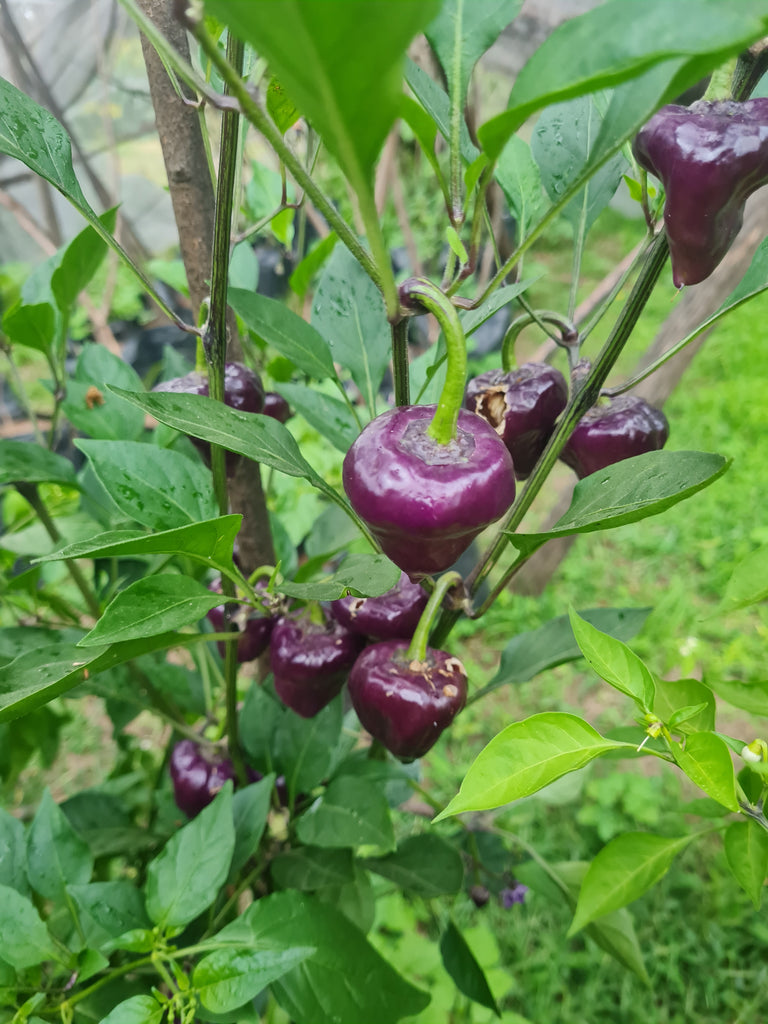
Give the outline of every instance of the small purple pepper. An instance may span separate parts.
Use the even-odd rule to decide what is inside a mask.
[[[263,413],[276,419],[281,423],[285,423],[292,417],[292,412],[286,399],[281,395],[275,392],[265,392],[264,401]]]
[[[568,388],[565,378],[557,369],[547,364],[528,363],[507,373],[503,369],[491,370],[469,381],[465,397],[465,407],[488,421],[498,434],[511,454],[517,480],[523,480],[529,476],[545,447],[554,429],[555,422],[567,404]]]
[[[252,413],[259,413],[263,411],[265,398],[263,385],[258,374],[242,363],[226,363],[224,379],[224,400],[226,405],[236,410]],[[209,396],[209,381],[207,376],[196,371],[192,371],[184,376],[160,383],[153,390],[158,391]],[[226,452],[226,471],[229,476],[234,474],[241,456],[235,453]],[[189,437],[208,462],[210,458],[210,445],[205,440]]]
[[[239,605],[236,611],[230,615],[229,622],[226,621],[224,604],[217,606],[207,612],[207,617],[217,632],[227,632],[237,628],[240,632],[237,647],[237,661],[241,664],[257,659],[267,648],[277,617],[271,613],[268,603],[265,602],[261,611],[244,604]],[[219,578],[209,584],[208,589],[217,593],[222,593],[221,579]],[[225,657],[226,645],[224,641],[218,641],[217,646],[222,658]],[[258,581],[255,590],[265,590],[266,583]]]
[[[754,191],[768,182],[768,98],[758,98],[743,102],[699,100],[689,107],[670,105],[661,108],[639,132],[633,143],[633,151],[641,167],[655,175],[662,181],[666,193],[664,217],[669,243],[674,285],[678,287],[699,283],[711,274],[727,253],[742,225],[745,202]]]
[[[592,407],[575,427],[560,455],[560,459],[575,471],[580,479],[606,467],[634,456],[663,448],[669,436],[669,424],[663,412],[655,408],[638,396],[622,395],[605,405]]]
[[[195,817],[204,807],[211,803],[226,781],[235,779],[234,767],[229,759],[210,760],[203,753],[200,747],[191,739],[184,739],[176,744],[172,751],[170,761],[170,773],[173,785],[175,802],[179,808],[191,818]]]
[[[366,598],[348,597],[335,600],[331,603],[330,610],[334,618],[346,628],[353,632],[376,640],[405,639],[411,638],[428,600],[428,595],[421,585],[411,582],[407,575],[403,572],[397,585],[382,596]]]
[[[441,734],[465,705],[467,694],[467,676],[463,665],[458,658],[428,647],[423,661],[409,660],[407,653],[409,645],[408,640],[394,640],[371,645],[358,657],[350,674],[348,687],[353,706],[363,727],[399,759],[410,760],[423,756],[435,743]]]
[[[306,719],[313,717],[341,691],[348,673],[364,642],[362,638],[346,629],[333,619],[323,624],[286,616],[278,620],[272,633],[270,654],[275,690],[282,703]]]
[[[385,554],[414,580],[448,569],[467,548],[476,535],[506,512],[515,496],[514,471],[510,454],[492,427],[480,417],[460,409],[456,439],[441,446],[427,432],[435,412],[436,406],[408,406],[389,410],[368,424],[348,451],[343,464],[343,486],[353,508],[367,524]]]

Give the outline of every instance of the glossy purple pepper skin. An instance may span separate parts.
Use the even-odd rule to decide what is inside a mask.
[[[292,412],[286,399],[281,395],[275,392],[266,392],[264,396],[264,402],[263,413],[276,419],[281,423],[285,423],[292,416]]]
[[[436,443],[426,433],[435,411],[436,406],[408,406],[389,410],[368,424],[348,451],[343,464],[343,486],[353,508],[367,524],[386,555],[414,580],[448,569],[470,544],[476,535],[506,512],[515,497],[515,480],[511,456],[494,430],[485,420],[465,410],[459,411],[457,439],[444,446]]]
[[[465,705],[467,694],[467,679],[464,667],[459,659],[439,650],[428,648],[424,662],[409,661],[407,657],[408,640],[395,640],[372,645],[365,649],[355,663],[350,674],[348,688],[354,708],[363,727],[399,759],[410,760],[423,756],[435,743],[441,734]]]
[[[637,455],[663,448],[669,436],[669,424],[663,412],[655,408],[638,396],[621,395],[607,405],[594,407],[579,421],[560,455],[560,459],[573,469],[580,479],[608,466]]]
[[[633,151],[641,167],[657,176],[663,183],[666,195],[664,217],[669,243],[674,285],[678,287],[699,283],[711,274],[728,251],[741,227],[746,199],[757,189],[768,182],[768,98],[759,98],[741,102],[700,100],[688,107],[669,105],[661,108],[639,132],[633,143]]]
[[[225,363],[224,400],[226,405],[236,410],[252,413],[260,413],[264,410],[265,394],[261,379],[257,373],[241,363]],[[152,390],[186,394],[194,394],[209,396],[209,380],[207,376],[195,370],[184,376],[160,383]],[[226,471],[229,476],[233,475],[240,459],[236,453],[226,452]],[[210,448],[208,442],[190,436],[190,439],[209,462]]]
[[[267,648],[277,617],[271,614],[266,604],[262,611],[257,611],[250,606],[242,604],[230,616],[229,624],[226,622],[224,605],[217,606],[207,612],[207,617],[216,632],[226,632],[236,627],[240,632],[237,645],[237,661],[241,664],[257,659]],[[221,594],[221,578],[210,583],[208,589]],[[224,658],[226,646],[224,641],[216,641],[219,652]],[[266,585],[262,582],[257,582],[256,589],[263,590]]]
[[[226,781],[235,779],[234,767],[229,759],[209,760],[193,740],[185,739],[176,744],[172,751],[170,761],[170,771],[176,805],[192,819],[206,806],[211,803]]]
[[[561,372],[547,364],[528,363],[508,373],[501,369],[486,372],[468,382],[465,397],[465,408],[485,418],[498,434],[512,456],[516,479],[523,480],[529,476],[545,447],[554,429],[555,422],[567,404],[568,386]]]
[[[274,627],[270,645],[270,657],[275,690],[282,703],[306,719],[313,717],[341,691],[348,673],[364,642],[361,637],[347,630],[334,620],[329,620],[325,625],[287,616],[280,619]]]
[[[410,581],[407,574],[403,572],[397,585],[382,596],[366,598],[348,597],[332,601],[330,608],[332,616],[342,625],[353,632],[376,640],[407,639],[411,638],[428,600],[428,593],[419,585]]]

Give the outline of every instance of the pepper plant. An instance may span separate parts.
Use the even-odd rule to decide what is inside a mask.
[[[467,674],[453,628],[481,617],[536,551],[556,538],[611,529],[658,514],[720,480],[729,466],[717,452],[666,451],[663,414],[654,410],[646,433],[630,436],[632,398],[602,410],[601,393],[673,251],[681,284],[708,276],[731,242],[745,196],[768,178],[763,142],[745,166],[736,155],[768,131],[764,102],[744,104],[764,72],[768,12],[755,0],[613,0],[558,27],[520,71],[506,107],[470,132],[463,116],[474,66],[521,7],[520,0],[169,1],[197,51],[191,61],[132,0],[121,0],[188,104],[203,104],[220,124],[208,293],[182,318],[115,234],[115,210],[94,211],[73,168],[69,137],[55,117],[0,79],[0,150],[54,186],[84,216],[84,230],[33,272],[1,319],[4,353],[35,349],[50,369],[52,424],[33,441],[0,441],[0,479],[8,524],[37,521],[51,548],[44,555],[2,536],[4,602],[0,648],[0,726],[11,750],[18,722],[44,733],[60,697],[103,696],[124,756],[111,781],[57,805],[47,793],[28,824],[0,812],[0,1021],[126,1024],[205,1021],[385,1022],[430,1017],[430,992],[386,960],[372,931],[378,896],[394,888],[429,905],[431,933],[456,990],[486,1013],[502,1011],[453,911],[460,893],[476,892],[489,813],[601,758],[653,759],[682,772],[720,812],[672,838],[638,831],[613,838],[584,871],[561,871],[511,842],[519,882],[501,894],[510,904],[523,897],[527,857],[574,909],[573,924],[640,978],[647,973],[627,906],[663,876],[679,851],[720,832],[734,878],[758,905],[768,864],[768,822],[763,814],[768,748],[762,739],[720,734],[713,692],[699,680],[661,680],[626,646],[646,615],[642,609],[569,609],[531,634],[510,638],[495,679],[481,690]],[[625,728],[605,737],[579,716],[553,709],[504,726],[470,765],[458,792],[445,807],[420,784],[419,763],[464,708],[499,688],[579,657],[625,698]],[[75,305],[109,248],[118,254],[159,309],[197,341],[197,365],[188,372],[169,359],[160,380],[144,380],[115,354],[89,342],[70,368],[67,333]],[[383,144],[404,123],[429,170],[447,244],[439,257],[422,252],[426,273],[396,272],[373,186]],[[232,240],[253,228],[242,202],[243,142],[255,134],[270,151],[282,181],[280,201],[261,220],[289,245],[285,215],[300,224],[287,303],[238,286],[230,272]],[[644,208],[649,231],[630,268],[583,325],[573,315],[588,231],[625,177]],[[573,279],[557,310],[542,309],[524,259],[560,218],[573,229]],[[526,529],[526,516],[562,453],[579,475],[569,510],[545,532]],[[261,475],[315,488],[322,513],[301,541],[277,510]],[[508,322],[497,369],[467,390],[467,353],[479,328],[500,311]],[[764,241],[739,286],[675,351],[768,285],[768,250]],[[165,749],[137,764],[121,731],[140,709],[164,725]],[[561,367],[516,368],[515,343],[524,326],[552,337]],[[692,173],[706,200],[675,215],[689,188],[689,165],[677,152],[715,145],[722,130],[717,169],[701,161]],[[765,599],[764,576],[747,566],[735,574],[727,599],[731,607]],[[514,222],[514,245],[502,255],[488,207],[499,188]],[[723,65],[703,108],[666,105]],[[297,423],[309,424],[335,461],[328,476],[316,468]],[[405,55],[419,33],[427,34],[440,81]],[[411,343],[421,318],[434,318],[440,337],[417,357]],[[76,431],[77,462],[56,451],[65,421]],[[713,210],[728,224],[727,241],[693,219]],[[310,204],[326,235],[308,246],[305,215]],[[414,792],[434,810],[433,821],[407,813]],[[658,171],[669,202],[653,201],[647,172]],[[65,512],[75,507],[85,527],[70,538]],[[603,347],[592,345],[591,328],[609,323]]]

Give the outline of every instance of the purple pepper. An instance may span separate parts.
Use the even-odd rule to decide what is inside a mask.
[[[334,600],[330,607],[332,616],[346,628],[353,632],[376,640],[403,639],[411,638],[428,600],[428,595],[421,585],[411,582],[407,574],[403,572],[397,585],[382,596],[366,598],[348,597]]]
[[[768,98],[757,98],[745,102],[700,100],[688,107],[669,105],[661,108],[639,132],[633,144],[633,151],[641,167],[655,175],[662,181],[666,193],[664,216],[670,250],[675,287],[699,283],[710,275],[725,256],[741,227],[746,199],[757,189],[768,182]]]
[[[467,679],[464,667],[458,658],[428,647],[424,660],[410,660],[407,654],[409,643],[405,640],[392,640],[369,646],[357,659],[350,674],[348,688],[353,705],[361,723],[368,732],[398,758],[409,760],[424,756],[466,703]]]
[[[265,602],[261,611],[253,609],[250,605],[241,604],[230,617],[229,622],[226,621],[224,604],[208,610],[207,617],[217,632],[226,632],[236,628],[240,631],[237,647],[237,661],[241,664],[254,660],[262,654],[268,646],[277,617],[270,612],[269,605]],[[221,579],[219,578],[209,584],[208,589],[221,594]],[[218,641],[217,646],[222,658],[225,657],[226,646],[224,641]],[[255,584],[255,590],[265,590],[266,585],[262,580]]]
[[[278,620],[272,633],[270,655],[275,691],[284,704],[303,717],[312,718],[341,691],[348,673],[364,642],[361,637],[347,630],[333,619],[323,624],[286,616]]]
[[[226,363],[224,378],[224,400],[226,405],[236,410],[252,413],[259,413],[263,411],[265,398],[263,385],[258,374],[242,363]],[[196,371],[192,371],[184,376],[160,383],[152,390],[184,394],[209,395],[209,381],[207,376]],[[240,459],[236,453],[226,452],[226,471],[229,476],[233,475]],[[201,439],[189,437],[208,462],[210,458],[210,445]]]
[[[488,421],[498,434],[511,454],[517,479],[522,480],[529,476],[545,447],[554,429],[555,422],[568,402],[568,386],[561,372],[548,364],[528,363],[507,373],[503,369],[491,370],[469,381],[465,397],[465,407]]]
[[[229,759],[210,760],[203,753],[200,747],[191,739],[186,739],[177,743],[172,750],[170,761],[170,771],[176,805],[192,819],[206,806],[211,803],[226,781],[235,779],[234,767]]]
[[[264,396],[264,402],[263,413],[276,419],[281,423],[285,423],[292,416],[292,412],[286,399],[281,395],[275,392],[266,392]]]
[[[514,471],[510,454],[492,427],[482,418],[460,409],[456,439],[441,446],[427,434],[436,406],[408,406],[389,410],[369,423],[348,451],[343,463],[343,484],[351,505],[369,527],[385,554],[414,580],[449,568],[466,549],[476,535],[506,512],[515,496]]]
[[[669,436],[669,424],[663,412],[655,408],[638,396],[622,395],[603,406],[596,406],[589,410],[576,426],[561,453],[559,458],[574,470],[580,479],[608,466],[637,455],[663,448]]]

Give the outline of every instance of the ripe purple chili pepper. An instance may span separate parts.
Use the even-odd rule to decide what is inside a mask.
[[[688,107],[669,105],[661,108],[639,132],[632,146],[639,165],[662,180],[666,194],[664,216],[669,244],[675,287],[699,283],[710,275],[725,256],[741,227],[746,199],[757,189],[768,182],[768,98],[758,98],[742,102],[700,100]]]
[[[603,468],[631,457],[663,448],[669,436],[669,424],[663,412],[653,407],[639,396],[622,395],[603,406],[596,406],[589,410],[576,426],[560,455],[561,460],[573,469],[579,478],[583,478]]]
[[[170,761],[170,771],[176,805],[191,818],[196,816],[204,807],[211,803],[226,781],[235,779],[234,767],[229,759],[210,760],[203,753],[200,747],[191,739],[184,739],[176,744],[172,751]]]
[[[292,414],[290,407],[286,399],[281,395],[276,392],[265,392],[264,401],[263,413],[276,419],[283,424],[290,418]]]
[[[400,580],[393,589],[378,597],[363,598],[347,597],[335,600],[331,604],[331,613],[337,621],[353,632],[377,640],[410,639],[428,600],[428,595],[420,585],[411,582],[406,573],[401,573]]]
[[[259,611],[248,605],[242,604],[230,615],[229,623],[225,619],[224,605],[216,606],[206,614],[216,632],[225,632],[236,629],[240,631],[237,647],[237,660],[240,664],[257,659],[267,648],[277,617],[271,613],[267,600]],[[221,594],[221,581],[219,577],[209,585],[208,589]],[[220,656],[225,657],[225,641],[217,641]],[[255,584],[256,591],[264,591],[266,586],[262,580]]]

